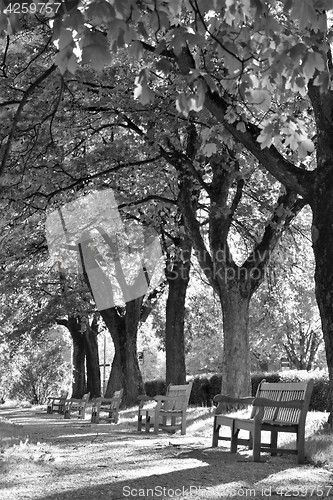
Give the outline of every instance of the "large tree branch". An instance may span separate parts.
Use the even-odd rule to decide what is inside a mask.
[[[266,170],[271,173],[274,177],[287,187],[295,191],[307,200],[310,195],[314,177],[314,172],[310,172],[296,166],[284,158],[274,146],[262,149],[257,139],[260,133],[260,129],[254,125],[249,123],[245,124],[246,130],[247,131],[243,132],[237,128],[237,121],[231,124],[227,121],[225,117],[228,106],[227,102],[215,92],[207,90],[205,101],[205,106],[213,115],[238,142],[247,148]]]
[[[17,126],[22,114],[24,106],[27,104],[28,100],[33,93],[39,85],[51,75],[58,67],[54,64],[49,68],[32,83],[25,92],[23,96],[17,109],[13,119],[12,124],[4,150],[0,167],[0,176],[3,174],[11,149],[12,142],[17,129]]]
[[[200,265],[208,280],[215,290],[219,292],[218,283],[214,271],[214,264],[203,237],[201,233],[201,227],[196,215],[196,211],[199,195],[198,184],[194,185],[193,169],[187,168],[180,174],[178,205],[183,216],[187,232],[190,237]],[[188,135],[187,140],[186,156],[191,163],[195,157],[198,145],[198,137],[194,125],[190,124],[187,130]]]
[[[304,199],[300,200],[294,191],[287,189],[287,191],[279,197],[277,205],[271,218],[265,229],[262,239],[256,246],[248,257],[242,267],[247,270],[246,275],[250,284],[253,293],[264,279],[264,273],[272,252],[285,228],[289,225],[292,220],[303,207],[306,203]]]

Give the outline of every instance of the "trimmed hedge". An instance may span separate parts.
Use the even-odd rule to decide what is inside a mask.
[[[260,382],[264,379],[268,382],[290,382],[307,380],[313,377],[314,381],[314,387],[310,403],[310,410],[317,411],[329,411],[329,384],[327,371],[321,370],[316,370],[311,372],[294,370],[287,370],[289,371],[265,373],[255,373],[251,375],[252,395],[255,395]],[[193,386],[190,399],[190,405],[211,407],[213,404],[213,397],[217,394],[221,393],[222,379],[222,374],[217,374],[210,377],[197,377],[193,378]],[[164,380],[160,379],[151,381],[145,383],[145,390],[146,394],[152,397],[158,394],[164,395],[166,392],[166,385]]]
[[[156,395],[165,395],[166,393],[166,384],[165,380],[160,379],[156,379],[158,380],[149,381],[144,384],[145,392],[147,396],[153,397]]]

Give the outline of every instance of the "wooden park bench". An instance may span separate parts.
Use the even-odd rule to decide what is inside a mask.
[[[70,419],[73,413],[77,413],[77,418],[82,419],[86,418],[85,417],[85,413],[88,402],[89,402],[90,392],[85,394],[84,394],[82,398],[80,399],[72,398],[68,399],[65,401],[64,410],[64,418],[66,419]]]
[[[192,388],[193,382],[188,383],[190,384],[182,385],[169,385],[165,396],[159,395],[152,397],[143,395],[139,396],[138,425],[138,430],[141,431],[144,422],[145,425],[145,431],[149,432],[150,428],[154,427],[154,433],[157,434],[160,428],[172,433],[179,429],[183,435],[186,434],[186,413]],[[145,402],[154,400],[156,404],[154,408],[145,408]]]
[[[91,423],[99,423],[100,418],[102,418],[101,415],[102,412],[106,412],[108,416],[105,418],[107,422],[117,423],[119,418],[119,409],[121,402],[123,393],[123,389],[114,392],[112,398],[106,398],[102,397],[96,398],[93,402],[92,408]]]
[[[267,452],[274,456],[278,453],[292,453],[297,455],[297,463],[302,464],[305,459],[305,423],[314,381],[311,379],[305,382],[269,383],[264,380],[260,383],[255,397],[237,399],[220,394],[214,397],[214,402],[218,404],[214,417],[213,440],[212,446],[217,447],[219,440],[231,441],[230,452],[236,453],[238,444],[244,444],[253,450],[253,461],[260,461],[260,452]],[[253,404],[250,418],[240,418],[220,414],[227,404],[236,404],[244,405]],[[278,448],[278,436],[280,432],[292,433],[296,434],[296,449]],[[220,436],[220,429],[223,425],[231,429],[231,437]],[[270,435],[270,443],[261,443],[261,431],[268,431]],[[241,430],[249,431],[249,439],[241,439],[237,436]]]
[[[47,413],[52,414],[53,412],[64,413],[64,404],[68,396],[68,391],[62,390],[60,396],[52,396],[48,397],[47,404]]]

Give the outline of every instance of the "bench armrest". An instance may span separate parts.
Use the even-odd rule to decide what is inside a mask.
[[[47,404],[48,402],[48,404],[52,402],[53,404],[56,401],[64,400],[64,398],[58,397],[48,397]]]
[[[259,398],[254,398],[253,402],[253,406],[262,407],[271,407],[292,408],[300,409],[302,408],[304,404],[304,400],[299,400],[281,401],[277,401],[271,400],[267,398],[257,397]]]
[[[213,403],[217,404],[217,408],[215,410],[215,414],[217,415],[222,413],[225,412],[225,405],[232,404],[237,405],[235,404],[242,405],[251,405],[253,402],[255,398],[253,397],[249,397],[239,398],[228,396],[229,395],[217,394],[213,399]]]
[[[139,401],[142,402],[154,400],[154,397],[149,396],[145,395],[139,395],[138,398]]]
[[[70,405],[72,408],[72,405],[77,406],[85,406],[87,403],[87,401],[82,401],[81,399],[71,398],[69,399],[67,399],[64,404],[66,404],[65,405],[67,409]]]
[[[160,395],[156,395],[154,398],[155,401],[158,402],[163,402],[168,400],[172,400],[175,398]]]
[[[227,395],[219,394],[220,395],[216,395],[213,399],[214,403],[223,403],[245,404],[250,405],[253,403],[254,397],[235,398]]]
[[[146,403],[153,401],[154,403],[155,399],[155,398],[151,396],[144,395],[140,395],[138,396],[139,406],[139,412],[144,408]]]

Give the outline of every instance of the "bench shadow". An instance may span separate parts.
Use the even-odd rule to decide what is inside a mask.
[[[189,497],[193,499],[216,499],[225,496],[235,496],[237,489],[242,489],[245,495],[246,489],[253,488],[254,482],[264,481],[272,474],[281,472],[297,466],[287,462],[279,463],[275,461],[271,463],[265,462],[256,464],[255,473],[252,460],[243,456],[233,455],[221,449],[204,448],[181,451],[175,454],[174,460],[179,462],[179,470],[164,472],[161,464],[161,473],[148,475],[132,479],[117,481],[108,481],[86,487],[45,495],[39,500],[73,500],[98,498],[105,498],[114,500],[128,498],[156,498]],[[197,466],[186,468],[182,462],[188,459],[197,461]],[[257,498],[262,488],[258,486]],[[138,453],[138,461],[140,457]]]

